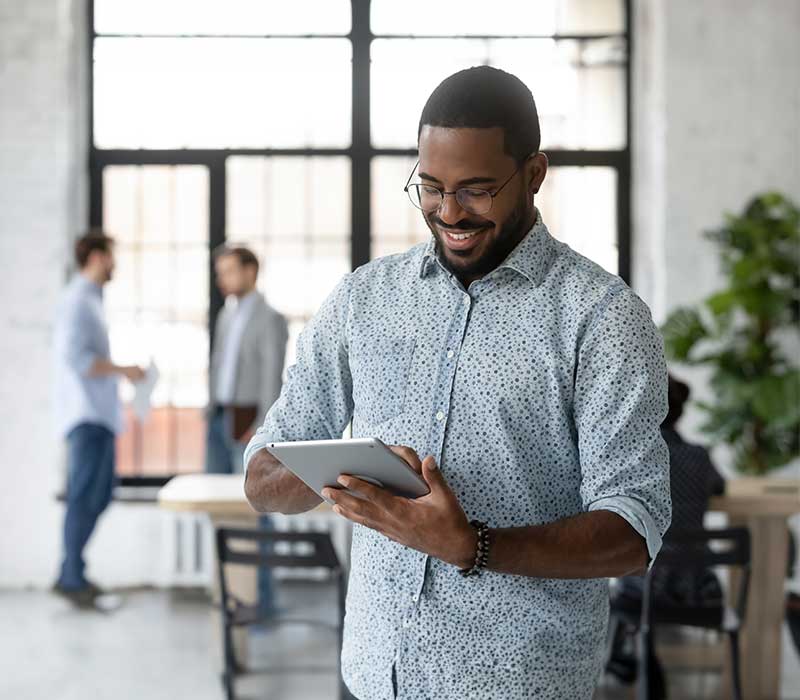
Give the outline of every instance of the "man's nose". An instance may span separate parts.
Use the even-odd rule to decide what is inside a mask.
[[[444,194],[443,201],[439,210],[438,215],[442,222],[450,226],[454,226],[468,214],[460,205],[457,200],[455,194]]]

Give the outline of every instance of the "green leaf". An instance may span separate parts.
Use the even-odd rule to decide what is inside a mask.
[[[706,299],[705,304],[716,317],[728,315],[738,303],[738,298],[736,292],[732,290],[728,290],[714,294]]]
[[[695,309],[681,308],[674,311],[667,319],[661,329],[665,344],[665,349],[669,357],[676,361],[688,362],[690,352],[697,342],[707,337],[709,333],[702,321],[700,315]]]
[[[794,370],[781,375],[773,375],[764,377],[753,385],[753,408],[756,415],[767,423],[779,428],[800,427],[800,371]]]

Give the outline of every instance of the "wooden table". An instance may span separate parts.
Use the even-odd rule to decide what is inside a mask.
[[[158,491],[158,502],[161,507],[172,510],[183,511],[205,512],[213,518],[223,518],[227,520],[237,520],[252,523],[257,521],[258,515],[248,503],[244,494],[244,474],[187,474],[174,477]]]
[[[726,494],[711,500],[710,510],[727,514],[730,524],[748,526],[751,534],[751,575],[748,602],[741,642],[743,697],[749,700],[777,700],[779,696],[781,656],[781,633],[784,616],[785,596],[784,584],[788,557],[788,517],[800,512],[800,480],[780,480],[754,477],[732,479],[726,482]]]

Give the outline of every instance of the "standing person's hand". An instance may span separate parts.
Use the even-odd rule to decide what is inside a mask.
[[[428,456],[422,462],[411,448],[393,445],[392,450],[419,472],[430,488],[430,494],[414,499],[402,497],[352,476],[343,475],[338,478],[339,485],[359,495],[355,496],[343,490],[329,487],[323,490],[323,496],[333,501],[335,512],[351,521],[368,527],[399,543],[462,568],[471,567],[475,557],[477,537],[454,493],[448,486],[433,457]]]
[[[255,430],[253,427],[249,427],[237,440],[240,444],[247,445],[255,434]]]
[[[135,383],[141,381],[145,378],[146,374],[145,370],[140,367],[135,365],[125,366],[120,368],[121,374],[127,378],[130,382]]]

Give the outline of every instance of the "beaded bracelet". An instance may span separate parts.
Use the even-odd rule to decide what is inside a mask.
[[[487,524],[476,520],[471,520],[470,525],[477,531],[477,544],[475,562],[471,567],[463,569],[459,569],[459,573],[465,577],[477,575],[487,566],[489,554],[490,537],[489,536],[489,528]]]

